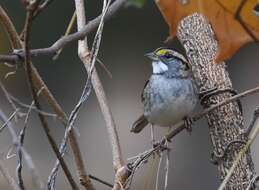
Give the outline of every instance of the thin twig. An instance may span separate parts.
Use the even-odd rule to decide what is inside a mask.
[[[161,154],[159,158],[159,161],[157,169],[156,179],[155,186],[155,190],[159,190],[159,182],[160,176],[161,172],[160,174],[162,164],[163,156],[163,154]]]
[[[37,188],[38,189],[42,190],[44,189],[44,185],[39,174],[38,170],[37,170],[33,161],[31,157],[27,151],[24,147],[21,147],[23,155],[24,155],[24,159],[28,167],[32,177],[34,185],[35,184]],[[12,122],[7,122],[8,119],[2,110],[0,110],[0,120],[5,123],[7,123],[7,129],[8,129],[10,134],[12,138],[13,145],[17,148],[17,147],[19,143],[18,137],[11,123]]]
[[[167,147],[166,156],[166,160],[165,173],[164,188],[164,190],[167,190],[168,188],[169,170],[170,172],[169,168],[170,170],[170,150],[168,146],[169,146],[167,141],[166,145]]]
[[[19,142],[17,147],[18,163],[16,170],[17,175],[18,179],[18,184],[21,189],[25,189],[23,180],[22,175],[23,162],[22,151],[23,143],[24,145],[25,131],[26,131],[29,117],[30,114],[33,106],[34,105],[34,101],[33,101],[30,106],[30,108],[29,108],[25,118],[24,125],[23,129],[20,131],[19,138]],[[42,89],[37,93],[38,97],[42,91]]]
[[[89,174],[88,176],[90,176],[88,177],[103,184],[107,186],[112,188],[114,186],[112,184],[105,181],[101,179]]]
[[[72,111],[72,112],[69,119],[69,124],[65,131],[64,138],[63,136],[62,142],[59,148],[59,152],[61,153],[61,156],[63,156],[65,152],[66,148],[66,145],[68,136],[73,128],[75,120],[77,116],[79,110],[81,106],[83,101],[80,99],[79,103],[76,106]],[[85,170],[83,162],[81,161],[80,164],[81,165],[77,165],[79,174],[80,181],[82,185],[88,186],[89,184],[90,180],[89,180]],[[53,169],[52,170],[50,175],[48,179],[48,187],[50,187],[50,189],[53,189],[55,184],[56,177],[57,175],[58,169],[61,163],[57,160]],[[83,95],[85,99],[86,100],[87,100],[90,94],[91,90],[91,84],[90,81],[84,89]],[[78,160],[76,162],[81,160]],[[89,186],[93,185],[90,183],[91,185]]]
[[[57,114],[49,113],[45,111],[39,110],[34,106],[28,105],[20,101],[20,100],[9,93],[4,86],[0,80],[0,87],[4,93],[6,98],[8,99],[8,101],[11,105],[14,110],[17,110],[18,109],[16,105],[17,104],[21,106],[22,107],[34,110],[34,111],[39,112],[45,116],[56,118],[57,118]],[[17,112],[18,117],[22,117],[25,114],[19,111],[18,114]],[[15,115],[15,120],[17,123],[18,118],[17,119]]]
[[[64,35],[65,36],[69,35],[71,32],[75,23],[76,19],[76,13],[75,10],[71,18],[68,26]],[[62,48],[58,50],[56,54],[53,58],[53,60],[57,60],[63,49],[64,48]]]
[[[70,43],[77,41],[84,38],[86,35],[94,31],[98,26],[101,20],[101,15],[92,20],[79,31],[75,33],[63,37],[59,39],[51,46],[47,48],[42,48],[38,49],[30,50],[30,53],[31,57],[40,56],[53,56],[59,49],[63,48]],[[25,56],[24,51],[21,50],[20,52],[16,54],[6,55],[0,55],[0,62],[11,62],[15,63],[20,62],[24,59]],[[117,1],[113,2],[108,11],[105,17],[104,21],[106,21],[112,17],[117,11],[121,9],[121,7],[128,1],[126,0],[115,0]]]
[[[38,18],[37,17],[38,15],[44,11],[42,10],[44,10],[54,1],[52,0],[45,0],[45,1],[37,6],[33,12],[33,14],[32,19]],[[22,30],[21,34],[20,32],[20,38],[23,42],[24,41],[25,27]],[[28,0],[26,3],[23,4],[26,6],[26,9],[30,3]]]
[[[13,110],[17,110],[18,109],[13,101],[10,96],[8,92],[2,82],[0,80],[0,87],[2,90],[6,98],[13,109]],[[17,122],[18,121],[18,117],[16,115],[15,117],[15,121]],[[18,115],[19,117],[19,112]]]
[[[226,100],[219,103],[210,107],[211,108],[205,109],[205,110],[190,117],[193,121],[196,121],[200,119],[206,115],[210,112],[216,109],[221,106],[225,105],[231,102],[235,101],[248,95],[250,95],[259,92],[259,86],[252,89],[250,89],[238,94],[227,99]],[[173,137],[185,129],[185,122],[183,121],[181,121],[175,125],[173,130],[170,131],[166,136],[164,140],[164,142],[166,138],[167,139],[170,141]]]
[[[25,61],[27,77],[28,83],[31,90],[32,96],[35,103],[36,108],[40,110],[42,109],[38,100],[37,94],[35,90],[32,75],[32,69],[30,60],[29,45],[29,41],[32,23],[32,19],[37,6],[38,6],[40,1],[35,0],[32,4],[29,5],[28,10],[26,16],[26,20],[24,28],[25,28],[24,33],[24,43]],[[62,168],[72,188],[72,189],[76,190],[79,189],[76,183],[73,178],[71,173],[68,168],[62,156],[59,151],[58,147],[53,137],[51,136],[49,128],[46,120],[44,116],[40,113],[38,113],[39,118],[41,122],[43,128],[51,146],[56,156],[60,162]]]
[[[4,163],[3,163],[1,159],[0,160],[0,172],[1,172],[3,176],[6,180],[10,186],[10,188],[11,186],[13,190],[20,190],[16,182],[9,173],[7,168],[6,168]]]
[[[251,145],[257,136],[259,132],[259,124],[257,124],[255,128],[249,137],[248,140],[243,148],[241,149],[232,165],[228,172],[226,176],[219,187],[218,190],[223,190],[225,187],[227,183],[231,177],[235,169],[245,154],[249,149]],[[250,124],[252,126],[254,126],[259,116],[259,108],[258,106],[254,112],[253,118]]]
[[[9,93],[9,97],[18,105],[24,108],[31,109],[35,111],[36,112],[40,112],[42,115],[50,117],[53,117],[54,119],[58,117],[58,115],[53,113],[51,113],[41,110],[39,110],[34,106],[29,105],[24,103],[20,100]]]
[[[18,109],[16,110],[15,110],[5,122],[1,127],[0,129],[0,133],[4,130],[7,125],[8,127],[8,124],[15,116],[19,111],[19,109]]]
[[[46,0],[41,4],[39,5],[37,9],[34,13],[33,17],[35,18],[45,9],[55,0]]]

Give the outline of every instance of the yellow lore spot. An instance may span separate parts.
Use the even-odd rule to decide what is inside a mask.
[[[156,54],[160,56],[166,55],[165,54],[169,51],[166,49],[161,49],[157,51]]]

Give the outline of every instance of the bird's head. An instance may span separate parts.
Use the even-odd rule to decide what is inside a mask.
[[[191,70],[190,64],[188,62],[183,55],[174,50],[166,48],[159,48],[154,51],[150,53],[144,55],[152,60],[153,74],[165,74],[165,76],[172,77],[184,77],[182,78],[188,77]]]

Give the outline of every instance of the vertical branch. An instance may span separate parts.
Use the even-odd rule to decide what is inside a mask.
[[[105,93],[97,72],[95,68],[94,68],[92,72],[92,76],[91,81],[101,108],[101,110],[103,114],[110,140],[111,146],[112,146],[113,160],[113,165],[115,170],[117,170],[123,166],[124,164],[122,157],[119,141],[118,135],[113,117],[110,109],[108,103]],[[79,40],[78,45],[78,53],[80,58],[84,64],[87,70],[87,72],[90,68],[90,63],[91,58],[89,50],[87,44],[87,38],[83,39],[85,40]],[[78,31],[79,31],[85,26],[86,22],[85,17],[84,2],[81,0],[75,0],[77,19]]]
[[[22,47],[21,43],[15,28],[9,17],[0,4],[0,22],[3,26],[3,27],[5,30],[9,38],[10,38],[11,44],[12,49],[21,49]]]
[[[121,149],[120,147],[118,133],[116,129],[115,123],[110,109],[108,105],[108,103],[102,84],[100,80],[97,72],[96,69],[93,69],[92,78],[92,84],[94,89],[101,108],[103,114],[110,140],[111,146],[112,146],[113,160],[113,165],[115,170],[117,170],[122,167],[124,163],[122,159]],[[88,49],[87,42],[87,38],[83,39],[85,40],[79,40],[78,45],[78,53],[80,58],[83,62],[87,70],[90,68],[90,53]],[[75,0],[77,16],[77,20],[78,30],[79,31],[84,27],[86,23],[85,16],[84,4],[82,0]]]
[[[91,81],[94,89],[101,109],[106,125],[112,149],[113,162],[113,166],[116,172],[114,185],[113,190],[117,190],[122,189],[126,181],[130,174],[125,165],[122,156],[119,140],[118,134],[111,110],[108,104],[107,98],[97,72],[94,66],[94,64],[95,58],[98,52],[98,41],[97,44],[97,52],[90,52],[87,45],[87,37],[83,40],[79,40],[78,45],[78,54],[90,76]],[[75,0],[76,11],[77,15],[77,23],[78,31],[80,31],[86,24],[85,12],[84,1],[82,0]],[[101,29],[107,9],[103,8],[103,12],[101,16],[101,20],[99,26],[96,36],[98,37],[98,33],[99,29]],[[108,1],[106,8],[108,8],[110,1]],[[105,8],[105,1],[104,6]],[[100,38],[99,41],[100,44]],[[101,36],[101,31],[100,34]]]
[[[189,60],[192,65],[194,77],[200,91],[203,92],[207,92],[213,89],[226,89],[223,91],[207,97],[201,104],[205,107],[210,107],[233,96],[232,92],[233,92],[232,82],[226,69],[225,63],[215,64],[214,60],[218,49],[218,44],[214,37],[215,35],[207,20],[202,16],[196,13],[183,19],[178,27],[177,36],[185,48]],[[233,102],[226,105],[219,107],[208,114],[207,117],[211,139],[213,147],[213,153],[217,160],[218,168],[221,180],[224,179],[241,147],[242,143],[231,143],[237,141],[242,142],[247,140],[242,114],[237,102]],[[232,175],[231,178],[226,186],[226,189],[246,189],[255,174],[254,166],[251,157],[250,151],[248,151]],[[227,146],[229,150],[225,150]]]
[[[24,43],[25,61],[25,65],[26,67],[28,84],[31,90],[32,96],[35,103],[36,108],[41,111],[41,107],[40,104],[38,100],[37,93],[35,90],[32,75],[32,70],[29,51],[29,41],[32,23],[33,15],[40,1],[33,1],[27,8],[28,10],[26,16],[26,20],[24,28]],[[52,148],[58,159],[67,178],[72,188],[72,189],[76,190],[79,189],[72,176],[62,156],[59,151],[58,147],[55,141],[51,135],[50,132],[47,122],[44,116],[39,112],[38,111],[38,115],[41,122],[43,128]]]

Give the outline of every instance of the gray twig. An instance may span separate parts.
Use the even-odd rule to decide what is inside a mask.
[[[88,23],[88,24],[83,26],[82,30],[81,30],[77,32],[63,37],[57,40],[52,46],[45,48],[30,50],[30,53],[31,57],[40,56],[52,56],[60,49],[71,43],[85,38],[86,35],[94,31],[98,26],[101,20],[101,15],[94,19],[89,22]],[[0,63],[3,62],[17,63],[23,61],[25,57],[25,53],[22,49],[19,53],[15,54],[5,55],[0,55]],[[116,0],[116,1],[112,3],[112,4],[108,10],[106,15],[104,21],[106,21],[112,17],[126,2],[128,0]]]
[[[24,147],[21,147],[22,152],[24,156],[24,159],[28,167],[32,177],[34,185],[35,184],[37,188],[38,189],[42,190],[44,189],[44,185],[39,174],[38,170],[37,170],[33,161],[31,157],[27,151]],[[2,120],[2,122],[6,123],[7,127],[8,130],[11,135],[13,144],[16,148],[16,149],[18,148],[19,140],[17,135],[10,121],[8,121],[8,119],[2,110],[0,110],[0,120]]]
[[[19,138],[19,142],[17,147],[18,161],[17,167],[16,170],[17,175],[18,179],[18,183],[19,187],[23,190],[25,189],[23,180],[22,175],[22,167],[23,169],[22,161],[23,157],[22,156],[22,148],[24,143],[25,133],[27,127],[29,116],[31,112],[32,108],[34,104],[34,101],[33,101],[30,106],[26,115],[23,129],[20,131]],[[37,94],[39,96],[42,91],[43,87],[42,90],[41,88]]]
[[[13,101],[10,96],[10,95],[5,87],[1,81],[0,82],[0,87],[2,90],[6,98],[10,104],[13,109],[14,110],[18,110],[18,109]],[[17,123],[18,119],[18,118],[15,114],[15,120]],[[19,112],[18,115],[19,117]]]
[[[11,187],[12,187],[13,190],[20,190],[16,182],[13,178],[8,171],[8,170],[5,166],[5,165],[0,158],[0,172],[1,172],[3,176]]]

